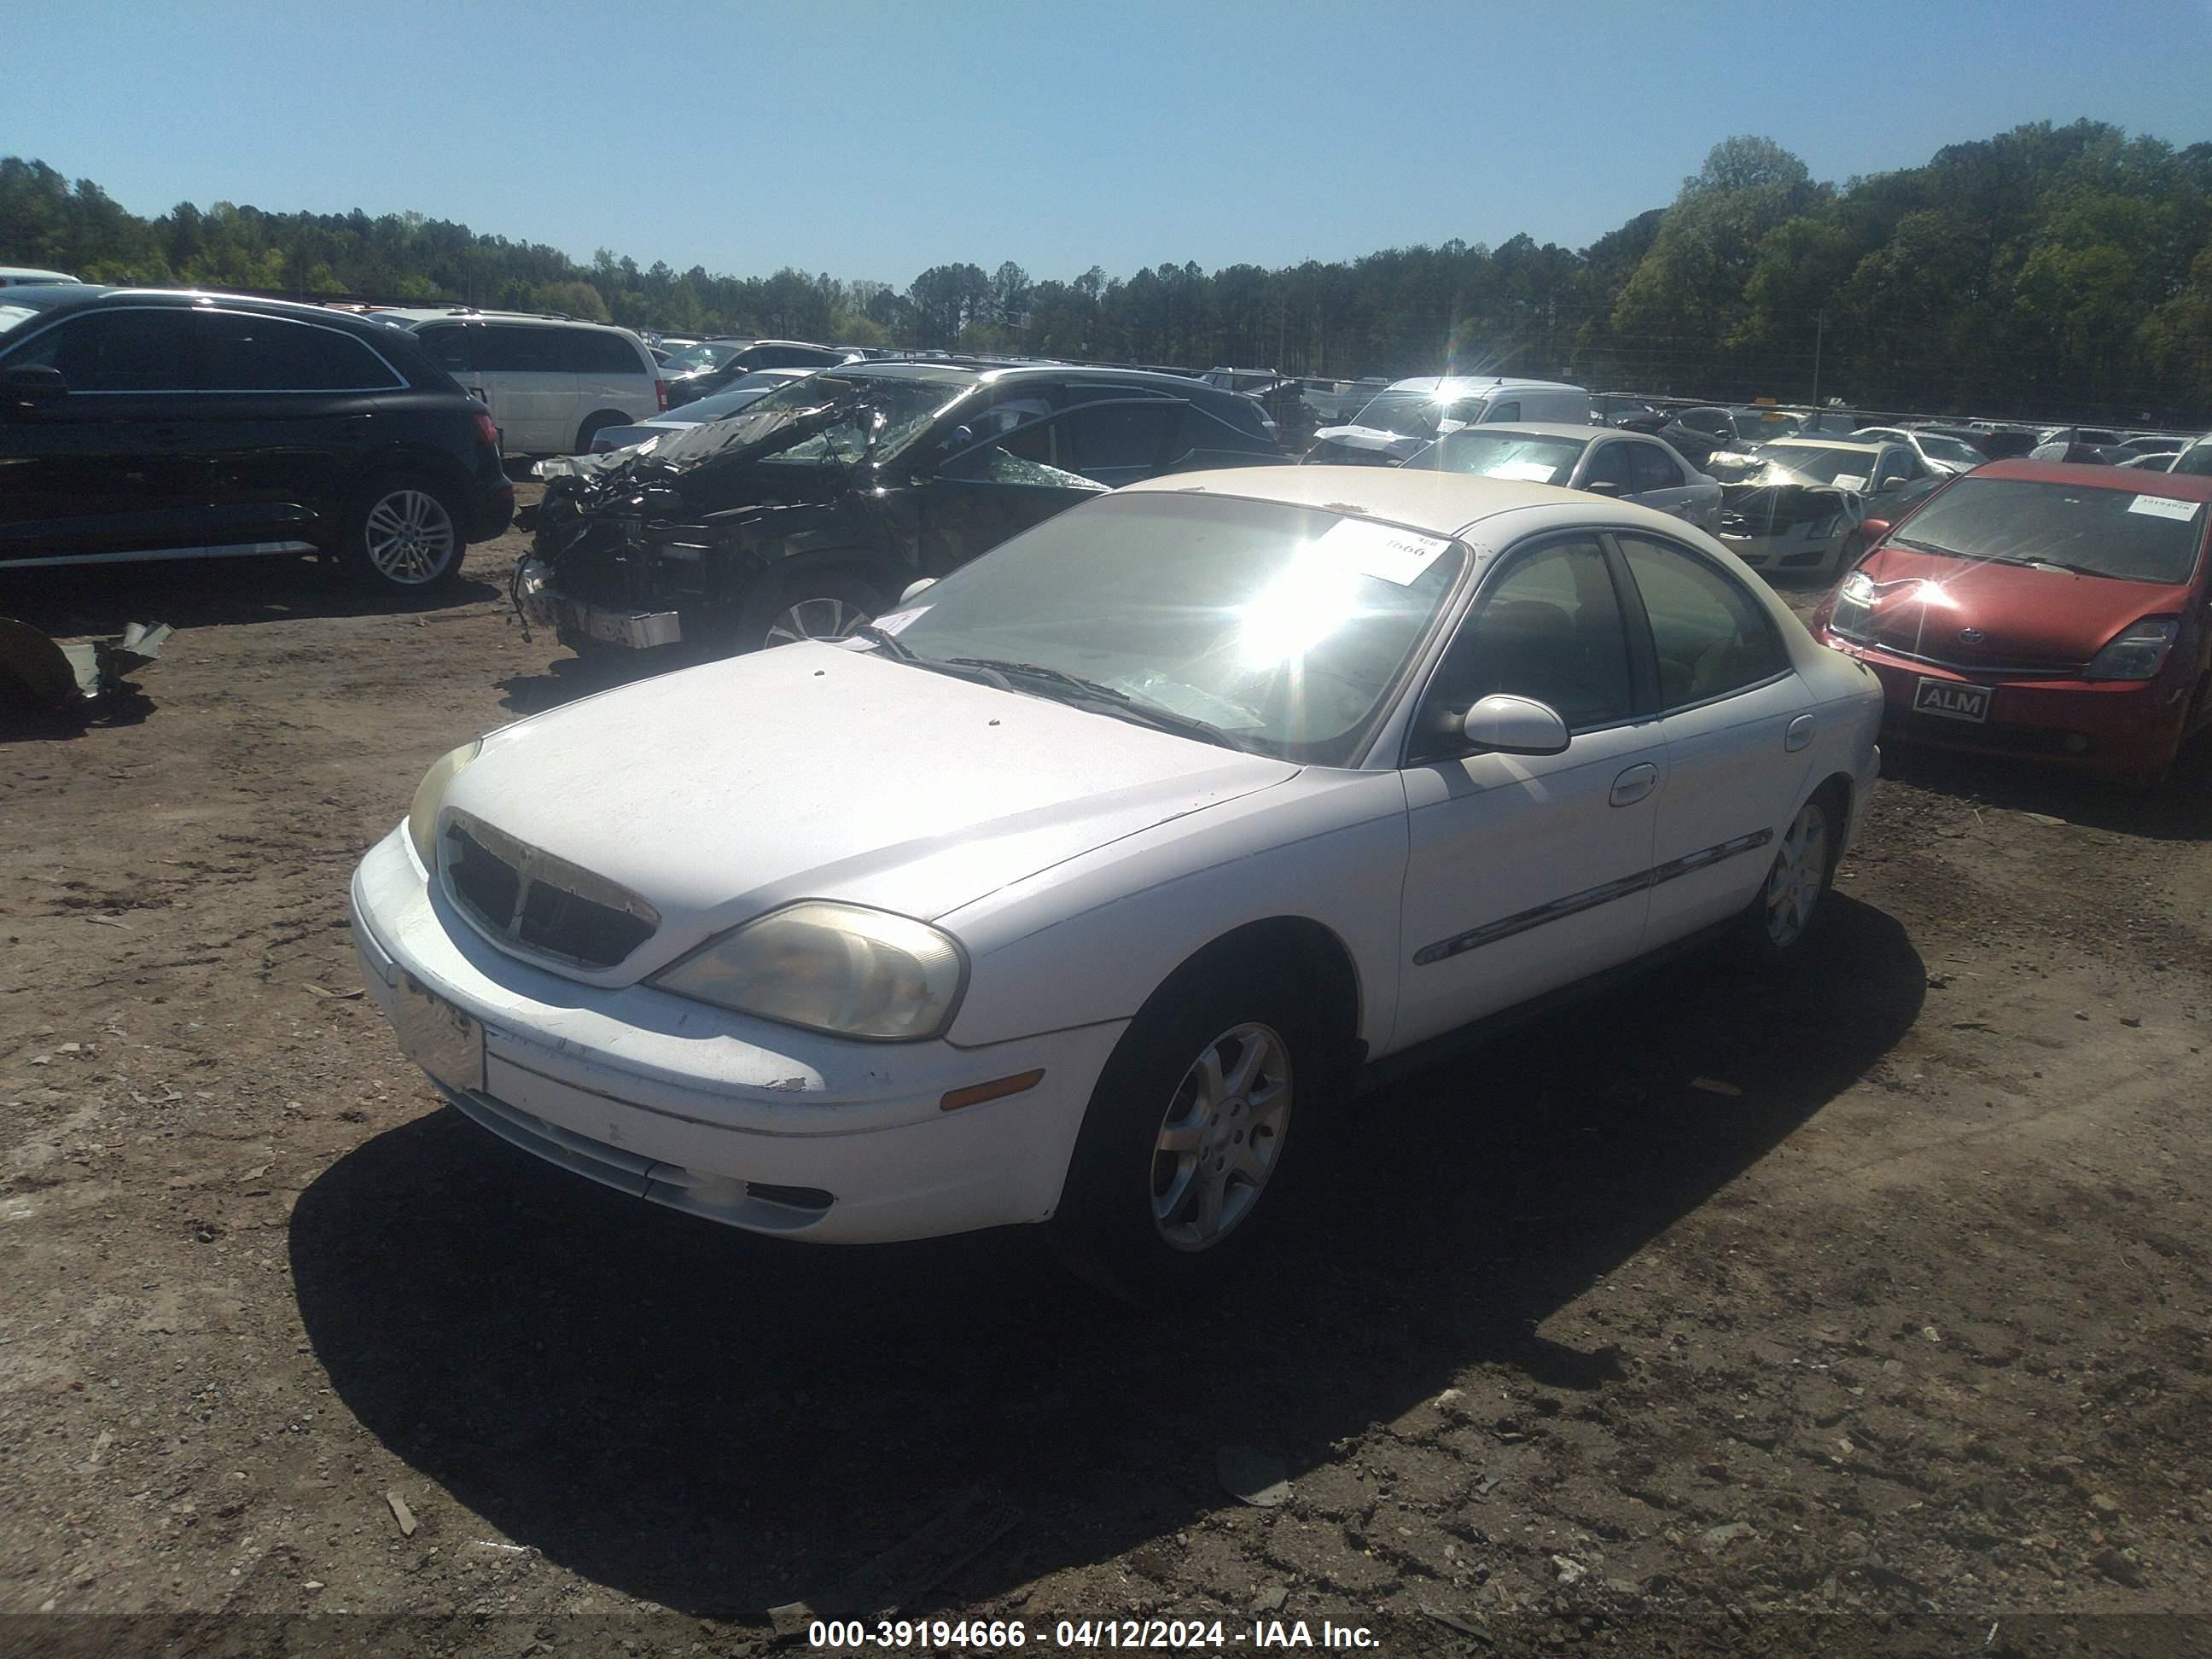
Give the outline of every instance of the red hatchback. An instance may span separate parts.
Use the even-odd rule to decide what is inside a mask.
[[[1899,738],[2049,760],[2110,776],[2153,780],[2164,774],[2190,737],[2212,721],[2212,589],[2206,552],[2212,477],[2025,460],[1993,462],[1952,481],[1890,529],[1818,608],[1813,627],[1822,641],[1866,663],[1881,680],[1887,702],[1886,727]]]

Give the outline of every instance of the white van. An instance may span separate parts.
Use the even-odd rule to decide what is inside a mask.
[[[1447,433],[1479,423],[1529,422],[1584,425],[1589,421],[1589,395],[1584,388],[1564,383],[1492,377],[1431,377],[1397,380],[1368,400],[1346,424],[1321,429],[1304,460],[1309,464],[1394,465],[1403,462]]]
[[[489,408],[506,452],[526,454],[587,453],[599,430],[653,417],[666,409],[667,392],[659,367],[640,338],[628,330],[586,321],[457,307],[380,309],[373,316],[413,330],[434,361]]]
[[[40,268],[0,266],[0,288],[21,285],[72,284],[82,285],[82,279],[73,275]]]

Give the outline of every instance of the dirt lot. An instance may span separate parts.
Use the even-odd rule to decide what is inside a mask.
[[[469,581],[433,610],[375,609],[312,569],[207,568],[9,589],[0,606],[75,635],[161,617],[179,635],[112,722],[0,743],[0,1648],[82,1651],[737,1651],[772,1639],[767,1609],[791,1601],[1029,1621],[1142,1613],[1222,1620],[1228,1649],[1254,1646],[1254,1616],[1366,1628],[1387,1650],[2204,1651],[2208,1627],[2148,1616],[2212,1610],[2212,1272],[2204,1224],[2212,983],[2212,802],[2133,797],[2011,769],[1897,757],[1811,972],[1777,983],[1700,960],[1392,1091],[1342,1125],[1314,1215],[1274,1271],[1216,1306],[1146,1320],[1078,1291],[1020,1234],[836,1253],[754,1238],[653,1209],[534,1164],[441,1107],[355,988],[343,902],[350,863],[398,817],[427,762],[464,737],[577,694],[561,649],[508,625],[499,590],[517,536],[471,555]],[[1281,1459],[1291,1492],[1275,1508],[1238,1503],[1216,1472],[1224,1446]],[[920,1534],[938,1560],[884,1553]]]

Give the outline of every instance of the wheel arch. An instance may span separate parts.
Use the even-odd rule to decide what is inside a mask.
[[[450,505],[458,510],[465,502],[471,479],[468,471],[456,459],[436,450],[392,444],[363,457],[344,475],[341,489],[327,510],[320,543],[328,551],[339,550],[348,530],[344,517],[364,489],[377,478],[395,473],[418,475],[439,486],[451,497]],[[459,531],[462,523],[457,511],[456,529]]]
[[[586,415],[580,421],[577,428],[575,453],[584,453],[595,431],[604,427],[637,424],[637,419],[623,410],[609,407],[601,407]]]
[[[1288,966],[1297,982],[1302,1000],[1313,1010],[1328,1051],[1337,1057],[1339,1085],[1347,1083],[1360,1055],[1366,1004],[1356,959],[1351,949],[1334,930],[1310,916],[1284,914],[1244,922],[1199,947],[1169,973],[1145,1002],[1147,1009],[1194,977],[1218,971],[1237,959],[1252,957]]]

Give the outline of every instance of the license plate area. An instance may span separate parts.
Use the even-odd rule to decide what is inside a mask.
[[[463,1010],[434,994],[404,969],[400,971],[392,1016],[402,1051],[434,1078],[451,1087],[480,1093],[485,1091],[484,1037],[482,1024]]]
[[[1971,723],[1986,723],[1991,696],[1989,687],[1954,681],[1921,678],[1917,681],[1912,706],[1915,713]]]

